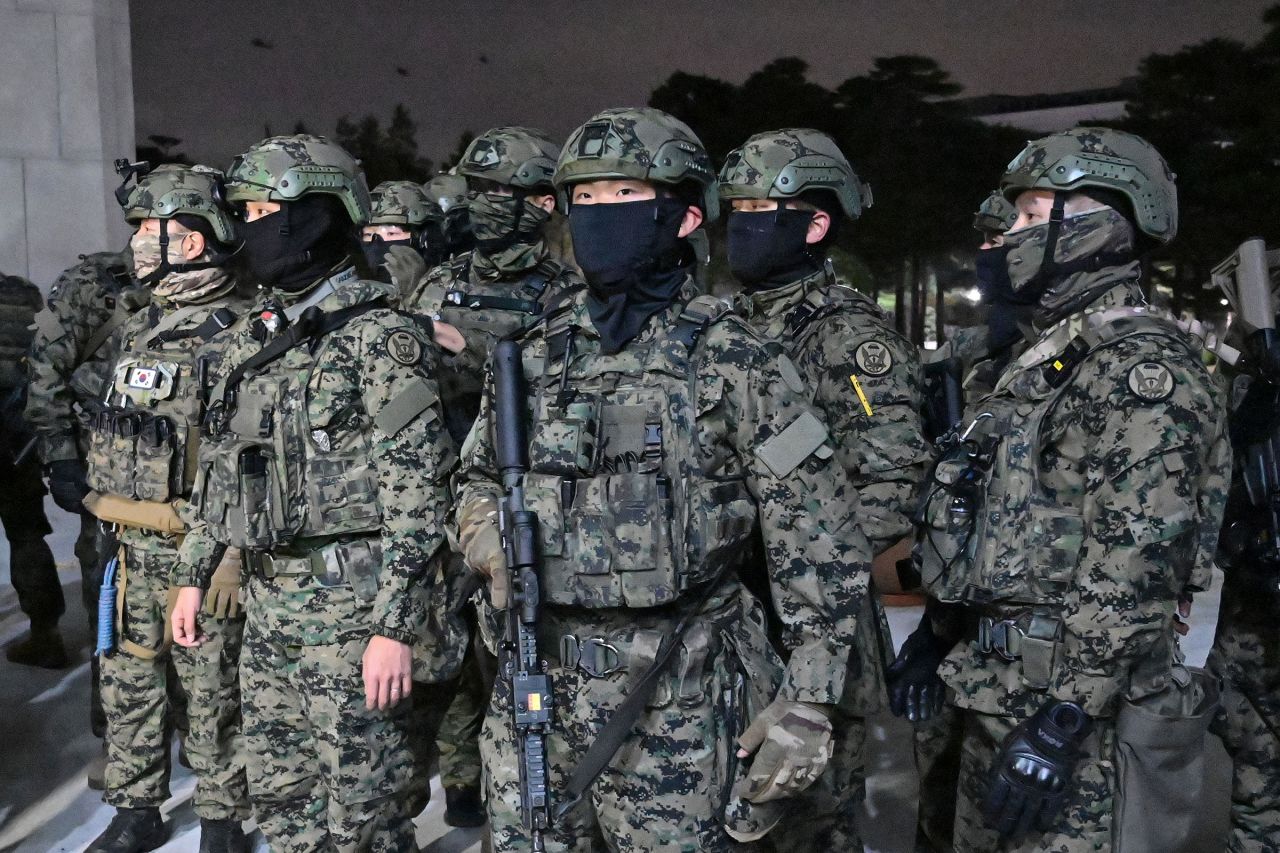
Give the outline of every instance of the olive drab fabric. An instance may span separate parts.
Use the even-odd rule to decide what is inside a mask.
[[[1174,653],[1171,630],[1161,615],[1184,588],[1207,588],[1209,560],[1225,497],[1226,454],[1221,389],[1202,367],[1197,350],[1174,324],[1135,304],[1121,280],[1105,299],[1047,331],[1005,371],[993,393],[971,404],[965,415],[974,426],[966,446],[980,450],[983,468],[974,472],[957,452],[941,459],[926,490],[922,538],[923,576],[929,592],[944,602],[960,602],[982,610],[983,638],[960,647],[942,668],[957,705],[984,713],[1022,716],[1050,696],[1080,703],[1091,716],[1113,714],[1121,696],[1137,697],[1164,687]],[[1151,570],[1160,574],[1163,594],[1153,596],[1138,588]],[[1012,659],[984,650],[1002,647]]]
[[[757,134],[727,156],[719,176],[719,191],[721,199],[790,199],[815,190],[834,194],[848,218],[856,220],[872,203],[871,188],[860,179],[830,136],[812,129],[794,128]]]
[[[1150,144],[1138,136],[1110,128],[1080,127],[1034,140],[1010,163],[1000,185],[1001,194],[1012,203],[1023,190],[1035,189],[1065,192],[1094,188],[1111,190],[1124,196],[1131,205],[1135,223],[1140,231],[1159,243],[1169,243],[1177,233],[1178,223],[1177,193],[1173,173],[1164,159]]]

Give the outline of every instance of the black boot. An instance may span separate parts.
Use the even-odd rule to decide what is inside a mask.
[[[116,814],[105,831],[87,848],[86,853],[146,853],[162,846],[168,838],[168,827],[162,820],[159,809],[154,808],[118,808]]]
[[[201,831],[199,853],[249,853],[250,849],[249,841],[242,828],[240,821],[235,819],[209,819],[201,818]]]
[[[33,624],[28,637],[11,645],[6,649],[5,656],[12,663],[49,669],[62,669],[68,666],[70,661],[55,622],[52,626],[38,626]]]
[[[107,759],[107,745],[104,740],[86,769],[86,782],[89,790],[103,791],[106,787],[105,778]]]
[[[479,786],[445,788],[446,800],[446,811],[443,819],[447,825],[455,827],[473,828],[482,826],[488,819],[483,805]]]

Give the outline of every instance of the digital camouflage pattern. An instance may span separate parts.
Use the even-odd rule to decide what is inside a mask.
[[[428,195],[419,184],[409,181],[386,181],[377,185],[371,192],[371,212],[368,225],[399,225],[409,228],[423,228],[429,223],[443,224],[443,213],[440,208]]]
[[[1031,189],[1070,192],[1094,187],[1118,192],[1130,201],[1138,229],[1159,243],[1169,243],[1177,233],[1178,223],[1177,193],[1173,173],[1160,153],[1141,137],[1111,128],[1079,127],[1030,142],[1008,166],[1000,184],[1000,192],[1012,203],[1022,191]]]
[[[61,274],[49,291],[44,312],[36,318],[36,327],[29,360],[31,378],[25,416],[40,437],[39,454],[45,463],[84,457],[84,416],[95,408],[105,389],[106,371],[115,356],[106,345],[114,331],[149,300],[149,293],[132,278],[133,261],[130,251],[108,252],[82,256],[81,261]]]
[[[313,193],[333,194],[340,200],[356,226],[362,226],[368,221],[371,204],[366,180],[357,160],[337,144],[326,138],[307,134],[269,137],[236,158],[227,174],[226,199],[233,203],[256,201],[288,202]]]
[[[159,165],[136,182],[122,206],[126,221],[136,228],[143,221],[149,219],[169,219],[182,214],[199,217],[209,224],[217,240],[225,245],[236,242],[234,223],[223,199],[223,172],[204,166],[187,166],[175,164]]]
[[[848,218],[856,220],[872,203],[871,188],[860,179],[830,135],[812,129],[794,128],[757,134],[728,155],[719,175],[719,194],[726,202],[738,199],[790,199],[812,191],[825,191],[835,195]]]
[[[457,173],[462,176],[487,180],[503,185],[525,190],[542,189],[549,192],[561,148],[545,131],[526,127],[505,126],[491,129],[476,137],[468,146],[457,166]]]
[[[657,314],[620,354],[605,356],[581,293],[524,337],[524,365],[531,392],[531,473],[525,477],[526,503],[541,519],[545,648],[555,654],[559,637],[572,635],[593,648],[589,638],[601,637],[618,652],[603,651],[604,663],[553,662],[557,731],[549,743],[553,786],[558,785],[637,673],[644,670],[696,587],[711,580],[722,562],[732,561],[758,522],[763,532],[773,595],[792,655],[777,693],[779,698],[835,705],[844,693],[850,647],[858,642],[869,591],[869,546],[846,507],[856,499],[795,369],[777,343],[764,342],[722,304],[705,297],[688,306],[694,287],[690,281],[677,304]],[[592,793],[552,835],[549,844],[579,846],[603,836],[611,847],[653,848],[664,843],[695,849],[727,849],[722,797],[744,768],[729,760],[731,731],[774,698],[779,664],[765,637],[763,614],[730,571],[706,606],[702,628],[685,637],[685,651],[640,724]],[[490,775],[490,807],[496,850],[526,846],[517,818],[516,761],[502,686],[498,689],[482,745]],[[482,509],[498,492],[487,396],[464,451],[459,518]],[[680,330],[706,323],[692,355],[680,338]],[[588,679],[582,666],[600,672],[612,661],[613,674]]]
[[[812,401],[831,433],[837,457],[858,493],[853,512],[876,554],[885,550],[911,532],[916,493],[932,452],[922,433],[922,380],[916,348],[895,330],[889,317],[868,297],[835,281],[827,271],[819,271],[794,283],[738,296],[749,322],[762,337],[782,343],[800,373]],[[854,659],[835,727],[836,747],[830,770],[819,785],[801,796],[808,801],[826,795],[831,806],[807,801],[785,836],[800,846],[846,845],[855,850],[861,843],[854,818],[865,791],[864,741],[865,717],[884,708],[884,653],[893,646],[876,598],[869,597],[862,638],[853,651]],[[797,840],[801,836],[812,841],[806,845]]]
[[[700,140],[684,122],[658,109],[641,107],[607,109],[595,115],[571,135],[560,154],[554,178],[555,187],[564,195],[568,184],[601,179],[631,179],[673,186],[686,183],[697,184],[703,189],[702,202],[705,224],[718,218],[719,207],[714,168]]]
[[[375,307],[325,336],[316,347],[294,347],[241,386],[236,412],[228,412],[227,431],[204,441],[191,528],[173,579],[177,585],[207,586],[220,545],[213,536],[245,535],[228,508],[242,505],[237,460],[244,441],[273,442],[273,458],[289,460],[276,476],[291,497],[285,515],[294,532],[270,550],[273,576],[255,571],[249,582],[242,679],[249,787],[256,817],[274,847],[281,849],[412,850],[409,803],[412,760],[405,735],[408,701],[384,712],[365,711],[360,662],[372,632],[415,646],[421,639],[439,567],[448,478],[458,456],[440,415],[428,335],[411,319],[386,307]],[[394,298],[393,286],[359,280],[347,270],[295,299],[314,300],[322,312]],[[229,330],[209,372],[215,382],[259,349],[272,333],[255,310]],[[342,515],[343,506],[376,506],[378,516]],[[340,575],[326,579],[327,567],[346,554]],[[375,502],[360,495],[359,470]],[[270,301],[260,309],[281,314],[281,305]]]
[[[974,229],[986,235],[995,234],[1002,234],[1012,228],[1018,216],[1016,207],[997,190],[992,192],[981,204],[975,214],[973,225]]]

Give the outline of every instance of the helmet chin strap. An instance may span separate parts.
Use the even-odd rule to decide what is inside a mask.
[[[159,246],[160,250],[160,263],[155,270],[138,280],[143,285],[157,284],[170,274],[199,271],[222,266],[234,253],[229,254],[206,248],[210,257],[207,261],[170,264],[168,250],[170,243],[170,237],[167,226],[170,218],[160,218]]]
[[[1025,285],[1024,290],[1033,287],[1046,289],[1058,281],[1068,276],[1083,272],[1090,273],[1109,267],[1127,263],[1135,258],[1133,253],[1108,252],[1096,254],[1091,257],[1060,263],[1055,260],[1057,245],[1065,216],[1066,192],[1054,192],[1054,199],[1049,218],[1042,263],[1036,275]]]

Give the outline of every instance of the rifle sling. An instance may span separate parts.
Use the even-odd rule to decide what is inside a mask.
[[[658,682],[685,635],[723,581],[736,561],[729,556],[664,641],[650,667],[631,683],[626,697],[611,716],[571,773],[556,809],[556,818],[561,819],[578,803],[603,770],[607,767],[630,733],[656,689]]]

